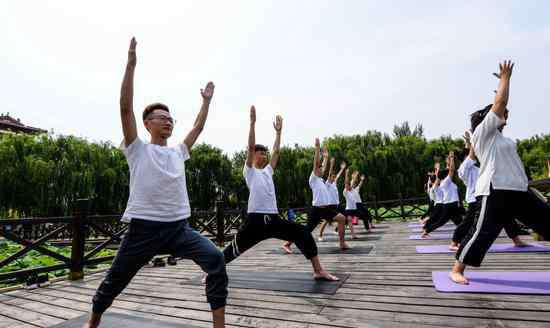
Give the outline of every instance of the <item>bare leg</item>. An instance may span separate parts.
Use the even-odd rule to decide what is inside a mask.
[[[225,326],[225,307],[222,307],[215,310],[212,310],[213,322],[213,327],[216,328],[224,328]]]
[[[337,281],[340,279],[335,276],[331,274],[324,270],[321,264],[318,256],[314,256],[316,257],[311,258],[312,268],[313,266],[314,273],[313,275],[314,279],[319,280]]]
[[[466,265],[458,261],[455,261],[455,263],[449,275],[451,280],[456,283],[465,285],[469,284],[469,280],[465,278],[464,273],[466,266]]]
[[[421,235],[421,238],[426,239],[424,238],[429,238],[429,236],[430,238],[429,233],[427,233],[424,229]]]
[[[449,246],[449,250],[457,252],[459,248],[459,244],[456,242],[452,241],[450,245]]]
[[[344,250],[351,248],[346,244],[345,239],[345,218],[342,214],[338,214],[335,218],[338,224],[338,230],[340,245],[340,249]]]
[[[352,218],[353,217],[349,216],[347,218],[347,224],[350,229],[351,233],[352,239],[357,239],[357,237],[355,233],[353,224],[352,223]]]
[[[93,313],[90,316],[90,318],[83,328],[94,328],[99,327],[99,325],[101,318],[102,315],[101,314]]]
[[[323,241],[323,237],[324,231],[327,225],[328,225],[328,221],[324,220],[320,228],[318,241]]]
[[[292,243],[288,241],[286,242],[282,245],[282,249],[288,254],[292,254],[293,252],[291,248]]]

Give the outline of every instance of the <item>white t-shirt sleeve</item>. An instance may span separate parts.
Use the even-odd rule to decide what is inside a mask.
[[[312,189],[313,189],[314,184],[315,180],[316,177],[314,173],[312,172],[310,175],[309,180],[309,184]]]
[[[440,184],[440,188],[444,189],[448,187],[451,181],[451,180],[450,176],[448,176],[442,180]]]
[[[474,132],[475,137],[483,143],[483,140],[487,140],[493,136],[498,132],[499,127],[505,123],[505,120],[501,119],[497,114],[492,111],[489,111],[483,120],[476,128]]]
[[[254,173],[255,173],[253,168],[247,166],[245,162],[245,164],[243,168],[243,175],[245,178],[246,183],[249,188],[254,177]]]
[[[128,162],[130,166],[134,163],[142,149],[146,146],[145,145],[141,140],[139,137],[136,137],[134,141],[129,145],[125,147],[125,143],[124,139],[121,143],[120,148],[125,156],[126,156]]]
[[[186,144],[185,143],[181,143],[178,147],[179,151],[180,151],[183,158],[183,161],[187,161],[190,157],[190,153],[188,148]]]
[[[271,176],[273,176],[274,172],[274,171],[270,164],[269,164],[264,168],[267,173]]]
[[[459,168],[457,172],[460,179],[467,183],[466,181],[468,176],[468,174],[474,165],[475,163],[475,161],[468,157],[466,157],[466,158],[462,163]]]

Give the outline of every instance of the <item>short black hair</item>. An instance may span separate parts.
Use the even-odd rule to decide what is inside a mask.
[[[438,179],[442,180],[448,176],[449,172],[449,170],[445,169],[444,170],[440,170],[438,175]]]
[[[259,151],[263,151],[267,152],[268,150],[266,146],[260,144],[256,144],[254,148],[255,153],[256,152]]]
[[[150,114],[155,110],[160,109],[158,110],[163,110],[169,113],[169,107],[164,104],[157,102],[158,103],[153,103],[145,107],[142,116],[143,121],[145,121],[149,115]]]
[[[471,129],[472,133],[474,132],[477,126],[481,123],[488,113],[493,105],[489,104],[482,109],[475,112],[471,114],[471,119],[470,117],[471,123]]]

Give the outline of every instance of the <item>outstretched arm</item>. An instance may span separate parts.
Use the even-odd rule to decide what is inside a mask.
[[[344,186],[346,191],[350,191],[351,190],[350,179],[349,172],[350,172],[349,168],[345,170]]]
[[[335,160],[334,156],[333,158],[330,159],[330,160],[328,175],[327,179],[329,182],[334,172]]]
[[[449,171],[448,176],[452,178],[454,176],[456,169],[455,164],[455,160],[454,153],[452,150],[449,154],[448,159],[449,165],[448,163],[449,168],[448,166]]]
[[[471,160],[475,160],[475,152],[473,147],[471,143],[471,133],[470,131],[466,131],[463,137],[465,140],[465,148],[469,150],[468,156]]]
[[[342,162],[340,166],[340,169],[336,176],[335,181],[336,182],[337,182],[341,175],[344,171],[346,168],[346,163],[344,162]]]
[[[329,155],[328,151],[328,147],[326,143],[325,144],[323,148],[323,159],[321,169],[321,177],[327,176],[326,175],[328,166]]]
[[[281,135],[283,120],[281,116],[277,114],[275,122],[273,124],[274,128],[276,132],[276,135],[271,158],[270,164],[273,169],[275,169],[277,165],[279,157],[280,145]]]
[[[189,151],[196,141],[203,129],[208,115],[209,107],[214,91],[214,85],[212,82],[208,82],[205,88],[200,90],[203,101],[203,103],[194,123],[193,127],[184,140],[184,142]]]
[[[361,175],[359,185],[358,183],[357,188],[359,191],[365,179],[365,175]]]
[[[315,141],[314,159],[313,164],[313,171],[314,175],[318,177],[322,177],[322,173],[320,167],[320,142],[318,138],[316,138]]]
[[[128,52],[128,59],[124,76],[121,88],[120,103],[120,108],[121,120],[125,146],[130,146],[137,137],[137,131],[136,122],[133,110],[133,94],[134,74],[136,63],[136,39],[132,37]]]
[[[510,60],[504,62],[499,64],[500,74],[492,73],[500,80],[498,88],[495,97],[493,105],[490,109],[502,119],[506,118],[505,117],[505,112],[506,108],[509,98],[509,94],[510,80],[512,73],[514,65]]]
[[[251,168],[253,164],[253,160],[255,149],[255,130],[256,114],[256,110],[254,106],[251,106],[250,111],[250,124],[248,142],[247,152],[246,165],[247,167]]]

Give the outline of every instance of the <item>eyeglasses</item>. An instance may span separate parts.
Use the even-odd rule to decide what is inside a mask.
[[[150,117],[146,119],[151,120],[152,120],[156,119],[162,122],[170,122],[173,126],[177,121],[175,120],[171,117],[160,115],[159,115],[150,116]]]

